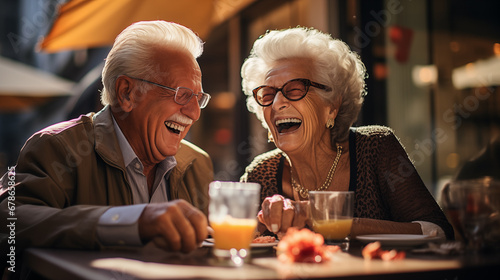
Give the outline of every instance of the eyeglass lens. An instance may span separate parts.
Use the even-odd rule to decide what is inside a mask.
[[[259,104],[266,106],[272,103],[278,91],[281,91],[284,96],[289,100],[294,101],[299,100],[304,97],[307,93],[309,86],[304,80],[291,80],[284,84],[282,88],[280,89],[268,86],[264,86],[257,89],[256,98]]]
[[[178,104],[183,105],[188,103],[191,99],[193,95],[196,96],[197,100],[199,104],[200,108],[205,108],[208,103],[209,99],[209,95],[204,93],[202,93],[194,94],[192,90],[188,88],[180,87],[176,90],[175,100]]]

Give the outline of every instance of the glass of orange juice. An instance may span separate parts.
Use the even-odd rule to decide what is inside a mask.
[[[260,189],[260,185],[256,183],[215,181],[210,183],[209,190],[210,201],[209,206],[209,222],[213,230],[214,245],[213,252],[215,256],[223,261],[228,261],[232,265],[239,266],[249,259],[251,241],[254,239],[256,230],[257,222],[256,218],[259,207]]]
[[[309,196],[311,211],[311,218],[313,226],[313,230],[323,236],[327,244],[340,246],[343,251],[347,251],[349,248],[349,237],[352,225],[353,218],[354,198],[354,192],[348,191],[310,191]]]

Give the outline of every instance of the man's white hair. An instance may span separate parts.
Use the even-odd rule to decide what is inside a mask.
[[[113,46],[106,59],[102,74],[103,90],[101,94],[101,101],[103,105],[113,104],[116,100],[115,85],[117,78],[121,75],[127,75],[135,77],[145,77],[154,75],[153,71],[155,63],[152,59],[152,54],[155,48],[153,47],[161,47],[185,50],[192,54],[195,59],[199,57],[203,51],[203,42],[193,31],[186,27],[176,23],[157,20],[159,21],[143,21],[134,23],[122,31],[116,38]]]

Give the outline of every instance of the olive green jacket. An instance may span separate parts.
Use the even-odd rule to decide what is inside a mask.
[[[80,118],[53,125],[33,135],[22,148],[14,176],[4,175],[1,180],[0,220],[6,221],[8,217],[15,218],[15,241],[18,249],[29,246],[44,247],[95,249],[102,247],[97,237],[96,226],[100,216],[111,206],[128,205],[133,203],[131,187],[127,179],[125,166],[114,129],[110,108],[106,106],[101,112],[80,116]],[[183,141],[176,157],[177,165],[172,171],[169,178],[171,199],[183,199],[189,202],[207,214],[208,204],[208,185],[213,179],[213,166],[208,154],[187,141]],[[1,227],[1,248],[6,248],[7,237],[11,233],[7,227]],[[9,181],[15,181],[15,188],[8,191]],[[9,197],[15,197],[15,210],[9,202]]]

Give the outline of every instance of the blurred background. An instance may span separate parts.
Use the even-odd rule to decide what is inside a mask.
[[[314,27],[343,40],[360,55],[368,70],[367,86],[368,94],[356,126],[376,124],[391,126],[402,142],[429,190],[436,195],[444,182],[452,177],[465,162],[480,153],[500,133],[500,15],[500,1],[444,0],[237,0],[128,0],[118,1],[96,0],[92,1],[36,0],[0,0],[0,173],[15,164],[19,151],[30,135],[48,125],[101,109],[99,94],[102,63],[116,35],[133,21],[162,19],[186,25],[200,35],[205,42],[205,50],[199,62],[202,69],[204,90],[212,95],[212,100],[188,135],[188,139],[208,152],[213,159],[216,180],[238,180],[255,155],[274,148],[267,140],[267,133],[253,114],[248,113],[241,88],[240,67],[255,40],[267,30],[301,26]]]

